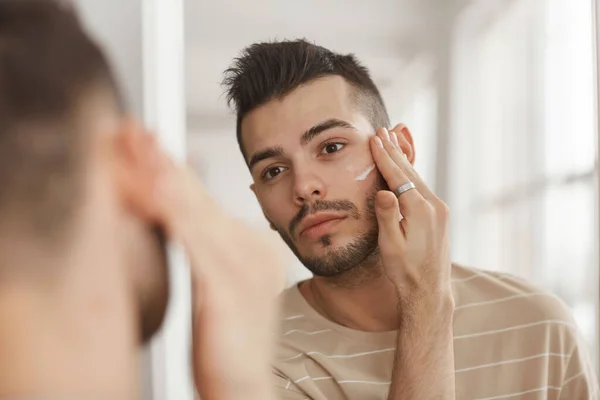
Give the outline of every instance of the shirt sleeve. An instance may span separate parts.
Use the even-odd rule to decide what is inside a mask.
[[[559,397],[560,400],[600,400],[597,376],[589,357],[589,351],[583,341],[579,338],[569,358],[566,371],[564,375]]]

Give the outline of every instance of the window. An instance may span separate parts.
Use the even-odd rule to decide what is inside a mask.
[[[539,0],[531,1],[496,2],[495,8],[478,1],[457,20],[454,53],[451,160],[451,189],[449,202],[453,210],[452,234],[454,259],[479,267],[507,272],[521,276],[556,293],[570,305],[579,326],[591,350],[597,367],[598,339],[596,310],[598,295],[596,208],[597,155],[595,125],[592,6],[591,1]]]

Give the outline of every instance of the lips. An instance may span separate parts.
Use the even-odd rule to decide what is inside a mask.
[[[310,216],[306,217],[301,226],[300,232],[300,236],[306,236],[310,238],[313,238],[321,236],[327,233],[334,226],[346,217],[335,214],[315,214]]]

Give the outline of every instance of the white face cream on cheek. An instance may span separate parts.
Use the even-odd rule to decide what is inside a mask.
[[[364,181],[371,172],[375,169],[375,165],[373,164],[372,164],[360,174],[357,176],[355,178],[356,181]]]

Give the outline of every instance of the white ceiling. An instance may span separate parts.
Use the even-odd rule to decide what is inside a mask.
[[[233,118],[225,103],[220,84],[223,72],[243,48],[255,42],[276,39],[291,39],[303,37],[338,52],[355,54],[369,68],[376,83],[382,89],[395,79],[395,75],[417,55],[427,50],[439,32],[438,28],[465,1],[459,0],[311,0],[301,1],[263,0],[253,1],[231,0],[186,0],[186,70],[189,125],[191,129],[212,129],[229,126]]]

